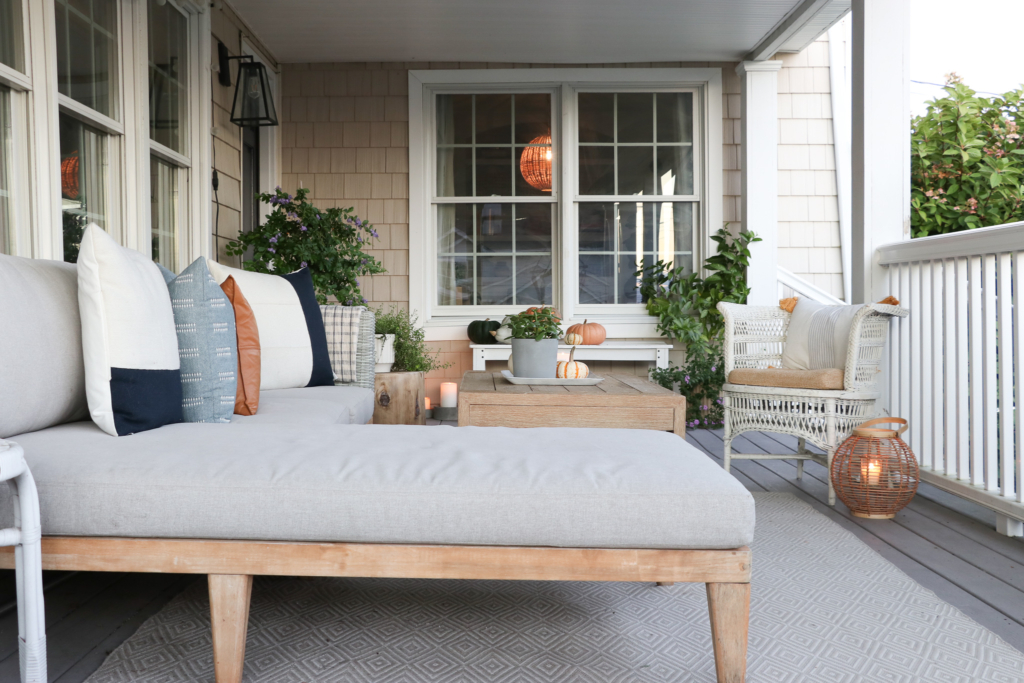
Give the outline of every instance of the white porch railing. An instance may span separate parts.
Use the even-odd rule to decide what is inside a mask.
[[[796,296],[802,296],[817,302],[832,305],[842,305],[846,303],[822,289],[798,276],[785,268],[778,267],[778,295],[780,299]]]
[[[1021,535],[1024,516],[1024,483],[1021,454],[1024,449],[1024,311],[1024,222],[885,245],[878,250],[881,264],[889,268],[889,292],[911,311],[909,318],[892,322],[889,352],[890,414],[909,419],[908,443],[919,459],[922,480],[995,510],[999,532],[1009,535]]]

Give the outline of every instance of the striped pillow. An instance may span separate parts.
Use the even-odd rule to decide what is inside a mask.
[[[855,316],[864,305],[835,306],[817,303],[806,298],[799,298],[790,319],[782,360],[782,367],[796,370],[845,369],[851,327]]]

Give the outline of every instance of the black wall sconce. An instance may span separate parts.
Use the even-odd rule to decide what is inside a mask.
[[[218,43],[219,81],[224,86],[231,86],[230,69],[230,60],[240,61],[239,69],[230,118],[231,122],[242,127],[279,126],[265,65],[255,61],[251,55],[239,56],[230,56],[224,43]]]

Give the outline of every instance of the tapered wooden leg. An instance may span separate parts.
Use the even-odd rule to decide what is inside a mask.
[[[743,683],[745,679],[749,621],[750,583],[706,583],[710,616],[713,645],[718,683]]]
[[[211,616],[216,683],[241,683],[243,673],[247,628],[253,576],[246,575],[216,575],[212,574],[208,576],[211,609]]]

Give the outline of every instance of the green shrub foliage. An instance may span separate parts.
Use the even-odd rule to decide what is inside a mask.
[[[684,266],[672,268],[660,261],[637,272],[642,282],[640,289],[647,303],[647,311],[658,319],[658,332],[685,344],[686,361],[684,365],[652,370],[652,379],[670,390],[678,383],[680,393],[687,398],[687,423],[689,427],[711,428],[723,425],[724,413],[720,393],[725,380],[723,352],[724,321],[716,307],[718,302],[745,303],[750,290],[746,284],[746,271],[750,257],[749,245],[760,240],[753,232],[745,231],[734,237],[724,228],[711,238],[718,246],[718,253],[705,260],[708,277],[701,277],[699,273],[688,274]]]
[[[1021,101],[1024,96],[1024,88],[991,97],[980,96],[951,73],[944,88],[946,95],[929,102],[926,114],[912,119],[912,228],[914,237],[934,235],[1024,220],[1024,194],[1021,183],[1024,166],[1024,149],[1021,144]]]
[[[371,224],[356,217],[351,208],[320,210],[306,199],[309,189],[301,189],[293,196],[278,188],[273,194],[260,194],[259,199],[273,207],[261,226],[241,235],[225,247],[229,255],[244,255],[243,266],[246,270],[263,273],[288,273],[305,267],[309,269],[319,303],[326,304],[329,296],[334,296],[342,305],[363,305],[367,303],[360,292],[358,277],[386,272],[382,265],[364,251],[378,235]]]

